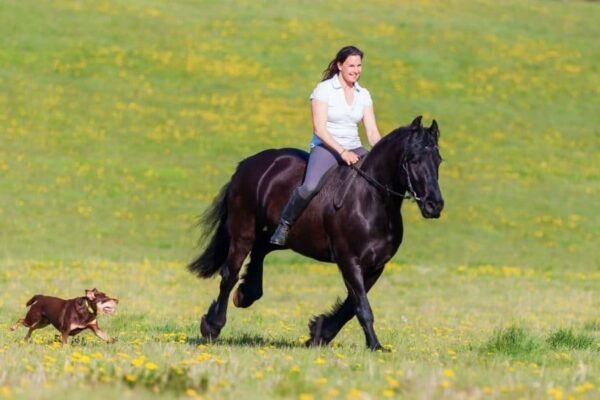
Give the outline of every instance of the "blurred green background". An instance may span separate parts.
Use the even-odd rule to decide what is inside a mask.
[[[339,47],[353,43],[365,51],[361,83],[372,92],[379,128],[384,134],[422,114],[426,125],[436,118],[441,128],[441,186],[447,203],[442,220],[424,221],[413,203],[404,205],[405,240],[394,260],[401,263],[458,266],[485,265],[598,270],[600,125],[600,31],[598,3],[580,1],[371,1],[363,3],[295,1],[27,1],[3,0],[0,4],[0,256],[3,260],[89,260],[136,261],[147,259],[187,262],[198,252],[196,220],[243,158],[268,147],[308,147],[311,131],[308,96]],[[301,257],[286,251],[266,259],[277,263],[297,260]]]

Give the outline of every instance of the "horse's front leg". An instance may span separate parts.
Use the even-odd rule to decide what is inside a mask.
[[[226,316],[229,296],[239,277],[239,273],[243,261],[249,252],[251,245],[248,241],[242,240],[232,241],[229,249],[229,253],[225,263],[220,272],[221,278],[219,295],[213,302],[206,313],[202,318],[200,325],[200,330],[203,337],[210,340],[216,339],[219,335],[226,322]]]
[[[350,298],[354,305],[354,311],[360,323],[365,335],[367,348],[374,350],[383,349],[376,335],[373,327],[374,321],[374,316],[367,297],[367,291],[363,276],[363,272],[357,262],[349,262],[347,263],[340,263],[340,267]]]
[[[350,319],[355,316],[355,304],[349,294],[343,302],[336,304],[331,312],[319,315],[310,321],[309,328],[311,337],[306,343],[307,346],[319,346],[329,344]],[[381,275],[384,269],[384,265],[368,269],[364,275],[365,289],[367,294]]]

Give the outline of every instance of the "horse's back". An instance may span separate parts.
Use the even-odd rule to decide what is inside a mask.
[[[281,210],[290,196],[293,189],[301,184],[309,155],[304,151],[293,148],[266,149],[245,159],[240,162],[232,178],[230,188],[230,205],[242,210],[246,210],[250,213],[258,213],[256,217],[260,225],[273,223],[278,221]]]

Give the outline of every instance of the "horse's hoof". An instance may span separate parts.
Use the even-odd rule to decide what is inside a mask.
[[[391,350],[388,348],[382,346],[381,344],[377,343],[376,344],[372,346],[368,346],[369,349],[373,351],[381,352],[386,353],[391,353]]]
[[[239,285],[236,290],[233,297],[233,303],[236,307],[241,308],[247,308],[251,306],[254,302],[262,297],[262,293],[247,293],[247,290],[244,290],[244,286]]]
[[[218,328],[211,325],[208,321],[206,317],[208,316],[204,315],[201,320],[200,326],[200,330],[203,337],[208,340],[215,340],[219,336],[221,328]]]
[[[311,338],[306,341],[305,344],[306,347],[321,347],[326,346],[330,343],[329,342],[320,337],[318,338],[311,337]]]

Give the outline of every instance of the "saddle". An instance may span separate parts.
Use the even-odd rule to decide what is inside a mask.
[[[334,209],[338,210],[342,207],[345,199],[348,193],[352,186],[352,184],[358,173],[355,168],[348,168],[349,172],[343,180],[342,178],[342,182],[334,194],[333,199]],[[365,157],[363,157],[353,166],[359,169],[364,161]]]

